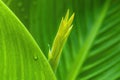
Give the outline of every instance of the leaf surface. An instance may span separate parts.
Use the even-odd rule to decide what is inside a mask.
[[[48,62],[37,44],[31,35],[27,30],[25,27],[19,20],[12,12],[1,0],[0,3],[0,64],[0,80],[56,80],[55,76]]]
[[[60,64],[58,72],[58,76],[62,78],[59,80],[64,80],[66,76],[66,74],[68,74],[67,79],[70,80],[74,80],[74,79],[81,80],[104,80],[108,79],[113,80],[119,79],[120,75],[119,76],[120,66],[119,61],[120,63],[120,61],[118,57],[120,52],[120,24],[119,26],[120,20],[120,15],[118,15],[120,10],[119,6],[120,4],[120,2],[117,0],[114,2],[113,0],[99,1],[101,0],[96,1],[94,0],[90,1],[86,0],[80,0],[82,1],[78,3],[75,5],[80,5],[78,9],[74,8],[75,11],[77,16],[76,17],[76,22],[75,22],[77,29],[75,33],[74,31],[70,38],[70,40],[64,51]],[[112,74],[111,78],[108,77]],[[65,75],[63,73],[65,71]],[[104,10],[107,9],[106,11]],[[73,79],[72,78],[73,75]]]
[[[70,78],[72,77],[67,75],[76,69],[76,67],[70,68],[74,66],[74,62],[82,62],[81,67],[77,67],[81,69],[75,75],[77,80],[115,80],[120,79],[120,57],[119,59],[120,53],[120,4],[120,0],[73,0],[75,1],[69,0],[51,0],[53,1],[47,0],[37,0],[34,2],[35,1],[30,1],[31,6],[30,4],[29,8],[27,7],[23,7],[30,10],[29,12],[28,10],[29,19],[28,19],[30,23],[26,23],[24,20],[23,22],[30,25],[28,28],[40,46],[43,51],[47,55],[49,49],[48,44],[51,48],[51,44],[57,31],[58,26],[62,16],[63,16],[69,7],[70,11],[75,11],[75,18],[73,30],[65,47],[64,48],[60,61],[57,72],[57,76],[59,80],[65,80],[67,77]],[[79,58],[78,55],[85,55],[81,53],[81,49],[83,49],[83,52],[87,50],[86,55]],[[89,39],[91,41],[90,45],[86,44],[86,40],[88,44],[89,43]],[[19,13],[17,15],[17,7],[15,8],[17,16]],[[25,15],[26,14],[22,14],[21,13],[21,17]],[[95,33],[93,34],[91,36],[91,33]],[[78,56],[78,60],[76,60],[76,59]],[[80,58],[84,58],[84,60],[82,59]],[[24,3],[26,2],[21,1]],[[34,15],[36,16],[31,16]],[[98,28],[97,30],[95,29]],[[74,75],[73,73],[72,76]]]

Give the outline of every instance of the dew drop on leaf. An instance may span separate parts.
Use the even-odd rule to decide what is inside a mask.
[[[37,2],[35,1],[34,0],[33,5],[37,5]]]
[[[23,5],[22,2],[19,2],[18,5],[18,7],[21,7]]]
[[[21,11],[24,12],[25,10],[25,8],[21,8]]]
[[[34,60],[37,61],[38,60],[38,56],[34,56]]]

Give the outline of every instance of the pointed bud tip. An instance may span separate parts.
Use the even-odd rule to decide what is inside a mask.
[[[67,23],[69,16],[69,10],[68,8],[66,15],[65,14],[65,19],[64,19]]]
[[[74,19],[75,13],[73,13],[71,17],[73,19]]]
[[[75,13],[73,13],[71,17],[69,19],[67,23],[68,23],[68,26],[72,26],[70,25],[72,24],[74,19]]]

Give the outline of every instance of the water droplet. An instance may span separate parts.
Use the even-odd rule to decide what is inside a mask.
[[[37,5],[37,2],[35,1],[34,0],[33,5]]]
[[[23,17],[26,19],[28,19],[28,16],[26,15]]]
[[[22,2],[19,2],[18,5],[18,7],[21,7],[23,5]]]
[[[21,8],[21,11],[24,12],[25,10],[25,8]]]
[[[37,61],[38,60],[38,56],[34,56],[34,60]]]

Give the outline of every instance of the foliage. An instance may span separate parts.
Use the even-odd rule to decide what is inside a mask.
[[[19,21],[13,13],[0,1],[0,64],[0,80],[35,80],[41,80],[39,79],[46,80],[54,80],[56,79],[54,74],[48,63],[48,62],[40,49],[30,34],[26,29],[23,24]]]
[[[48,73],[49,75],[46,74],[45,75],[49,79],[53,80],[51,76],[49,77],[50,74],[51,75],[55,78],[46,58],[48,54],[47,54],[50,48],[54,46],[52,46],[52,41],[53,43],[55,35],[59,26],[58,26],[60,22],[62,16],[64,16],[67,9],[70,9],[70,12],[75,12],[75,17],[73,25],[74,25],[71,33],[61,55],[60,63],[59,64],[57,69],[56,74],[58,80],[112,80],[119,80],[120,78],[120,57],[119,59],[120,53],[120,7],[120,0],[29,0],[29,4],[27,0],[3,0],[11,9],[23,23],[29,31],[22,27],[21,29],[21,24],[17,18],[17,20],[9,21],[9,14],[6,13],[8,20],[7,20],[5,16],[2,16],[7,10],[2,9],[1,4],[0,7],[1,7],[0,12],[0,28],[3,33],[1,34],[0,32],[1,41],[0,39],[0,44],[3,46],[4,40],[6,41],[10,41],[11,43],[8,42],[6,46],[10,45],[10,48],[16,47],[19,44],[18,50],[20,49],[24,50],[25,53],[29,48],[29,55],[31,52],[31,56],[35,55],[34,54],[33,50],[35,49],[36,54],[38,54],[42,56],[42,60],[46,63],[42,63],[42,61],[38,59],[38,64],[34,63],[34,59],[30,58],[27,58],[28,62],[32,64],[39,65],[35,68],[32,69],[37,71],[39,76],[39,71],[43,70],[43,75],[45,70],[40,68],[36,69],[40,64],[45,66],[43,67],[47,69],[48,69]],[[6,21],[8,25],[4,25],[2,18]],[[0,51],[4,50],[5,48],[0,46]],[[14,36],[9,37],[8,35],[13,34],[14,32],[15,38]],[[10,19],[10,20],[14,19],[13,13]],[[15,61],[13,60],[16,59],[11,57],[11,61]],[[41,51],[37,45],[37,44],[41,47]],[[15,50],[11,49],[9,50],[12,51],[16,52]],[[30,32],[34,38],[32,38],[29,32]],[[1,25],[7,27],[6,29],[2,26],[2,28]],[[9,26],[13,26],[8,30]],[[5,37],[5,40],[3,36],[2,36],[4,33]],[[25,56],[23,52],[23,51],[19,53],[21,53]],[[5,34],[5,31],[10,34]],[[3,58],[2,54],[0,58],[2,59]],[[14,30],[16,31],[12,31],[13,33],[9,30]],[[1,61],[1,66],[3,63],[3,61]],[[16,40],[15,36],[19,39]],[[24,35],[26,36],[22,35],[22,31]],[[34,39],[37,41],[35,43]],[[22,60],[25,61],[26,58]],[[19,45],[20,43],[23,45]],[[19,65],[21,65],[19,61]],[[19,54],[14,53],[17,55]],[[12,52],[11,55],[13,55]],[[33,60],[33,62],[30,61]],[[13,68],[13,66],[10,67]],[[18,26],[17,28],[15,27]],[[43,56],[45,55],[46,57]]]

